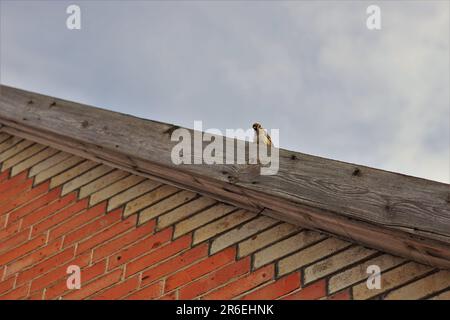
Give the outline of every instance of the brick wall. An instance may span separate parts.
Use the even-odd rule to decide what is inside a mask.
[[[450,299],[450,272],[438,270],[380,252],[246,211],[188,191],[165,185],[0,132],[0,299],[273,299],[418,299],[423,298]],[[382,288],[369,290],[366,285],[366,267],[375,264],[382,269]],[[81,266],[82,289],[68,290],[66,284],[68,265]]]

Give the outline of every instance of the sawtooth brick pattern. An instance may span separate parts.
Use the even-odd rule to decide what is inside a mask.
[[[75,156],[59,150],[0,132],[0,299],[278,299],[324,299],[337,300],[362,299],[450,299],[450,275],[448,271],[439,270],[313,231],[308,230],[199,195],[190,191],[163,184]],[[82,287],[78,290],[69,290],[66,286],[69,265],[78,265],[81,270]],[[367,289],[367,266],[378,265],[381,270],[381,289]]]

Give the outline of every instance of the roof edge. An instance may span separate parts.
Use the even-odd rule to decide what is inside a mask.
[[[450,269],[450,186],[447,184],[353,164],[318,157],[281,149],[278,174],[270,176],[259,175],[259,165],[176,165],[171,160],[171,150],[178,141],[171,141],[170,133],[179,126],[139,118],[2,85],[0,89],[0,130],[47,145],[124,170],[183,188],[256,212],[261,212],[279,219],[340,237],[364,245],[431,265]]]

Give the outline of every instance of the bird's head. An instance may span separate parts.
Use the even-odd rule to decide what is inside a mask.
[[[256,131],[261,128],[262,128],[261,124],[257,123],[254,123],[253,126],[252,126],[255,131]]]

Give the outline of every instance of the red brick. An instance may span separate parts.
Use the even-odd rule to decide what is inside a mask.
[[[61,240],[57,240],[40,249],[31,253],[27,255],[22,255],[21,258],[15,261],[9,265],[7,267],[6,273],[6,277],[11,275],[31,265],[41,261],[59,251],[61,247]]]
[[[284,295],[296,289],[300,286],[300,274],[297,272],[279,279],[275,282],[259,289],[247,295],[242,298],[244,300],[272,300]]]
[[[161,296],[163,291],[163,282],[161,281],[146,287],[131,295],[126,298],[126,299],[131,300],[149,300],[157,298]]]
[[[122,212],[121,209],[108,213],[109,214],[100,217],[89,223],[76,230],[65,235],[64,240],[64,247],[71,245],[76,242],[79,242],[82,238],[90,237],[100,232],[104,232],[103,230],[117,222],[121,220],[121,216]]]
[[[119,222],[104,230],[90,238],[84,241],[79,242],[77,249],[77,254],[81,253],[107,241],[117,236],[130,229],[135,227],[137,220],[137,215],[133,215],[135,216],[131,216],[124,220],[119,220]],[[123,210],[118,208],[117,213],[121,216]],[[117,214],[114,212],[112,212],[107,215],[112,215]]]
[[[140,239],[151,234],[154,230],[156,221],[152,220],[147,223],[143,225],[133,229],[132,231],[125,234],[117,238],[94,249],[93,256],[93,262],[97,261],[118,251],[128,245],[136,242]]]
[[[166,294],[158,298],[158,300],[177,300],[176,293],[176,291],[173,292],[168,294]]]
[[[88,252],[80,256],[76,257],[63,265],[58,267],[55,269],[45,274],[43,274],[39,277],[33,280],[31,284],[31,293],[37,290],[43,289],[45,287],[52,285],[57,282],[66,277],[67,277],[67,270],[68,266],[72,265],[76,265],[82,268],[86,267],[89,263],[90,259],[90,253]]]
[[[106,211],[106,201],[86,210],[88,211],[83,211],[76,215],[71,218],[50,231],[49,241],[61,236],[65,235],[88,222],[91,221],[97,217],[102,216]]]
[[[350,294],[350,290],[348,289],[341,291],[334,294],[328,297],[327,300],[350,300],[351,298]]]
[[[47,192],[49,187],[49,181],[47,181],[32,189],[31,190],[20,195],[15,194],[15,196],[0,206],[0,215],[1,215],[19,207],[34,199],[40,195],[41,195]]]
[[[0,194],[17,186],[27,180],[27,172],[23,172],[7,180],[3,179],[0,179]],[[4,174],[9,171],[5,171],[1,176],[5,177]],[[33,179],[29,179],[30,182]]]
[[[108,269],[110,270],[131,260],[148,252],[155,250],[165,243],[171,240],[172,233],[172,229],[166,229],[142,240],[136,243],[132,246],[123,250],[109,258],[109,264]]]
[[[319,299],[325,296],[326,294],[326,283],[324,278],[323,280],[317,281],[311,284],[306,287],[302,288],[298,291],[296,291],[283,298],[283,299],[288,300],[314,300]]]
[[[75,247],[71,247],[58,254],[57,254],[25,271],[21,272],[18,276],[16,285],[18,285],[35,278],[39,276],[48,272],[73,258]]]
[[[124,297],[130,293],[138,288],[139,284],[139,277],[135,276],[115,285],[112,287],[104,291],[100,294],[92,298],[95,300],[113,300],[120,299]]]
[[[13,277],[11,278],[10,278],[1,282],[0,283],[0,295],[12,289],[14,285],[15,278]],[[1,277],[1,272],[0,274],[0,279]]]
[[[23,299],[27,296],[29,287],[28,283],[11,291],[4,295],[0,296],[0,300],[16,300]]]
[[[43,298],[43,291],[39,291],[37,292],[36,292],[27,297],[26,300],[42,300]]]
[[[0,209],[7,206],[11,201],[13,199],[19,195],[25,194],[25,193],[29,192],[32,188],[32,180],[27,180],[22,182],[18,185],[17,186],[13,186],[9,189],[5,190],[0,193]],[[0,214],[3,214],[8,211],[0,211]]]
[[[73,290],[68,294],[62,297],[63,299],[70,300],[78,300],[83,299],[112,285],[119,281],[123,270],[118,269],[120,270],[116,270],[89,283],[84,286],[82,285],[81,289],[77,290]]]
[[[7,239],[18,233],[20,225],[20,221],[17,221],[13,223],[8,225],[7,227],[3,229],[0,226],[0,240],[4,241],[4,239]],[[0,246],[1,248],[1,243]]]
[[[230,247],[202,261],[167,278],[165,286],[165,291],[168,292],[176,288],[192,281],[223,266],[235,260],[236,251],[234,247]]]
[[[2,183],[8,179],[9,178],[10,170],[9,168],[8,170],[4,171],[1,173],[0,174],[0,183]]]
[[[7,220],[7,214],[3,214],[5,215],[1,215],[0,218],[0,229],[1,229],[5,228]]]
[[[166,275],[174,272],[186,266],[191,264],[196,261],[207,256],[208,254],[208,244],[205,243],[201,245],[187,251],[182,254],[164,262],[148,270],[142,274],[142,285],[148,284]]]
[[[10,250],[16,246],[24,242],[29,238],[30,230],[28,229],[18,233],[6,240],[2,240],[0,244],[0,252],[3,252],[7,250]]]
[[[264,283],[273,279],[275,270],[274,265],[268,265],[268,266],[261,268],[256,271],[251,273],[247,276],[239,279],[202,297],[202,299],[211,300],[227,300],[231,299]]]
[[[69,290],[67,287],[67,279],[69,275],[66,273],[65,277],[52,286],[47,289],[45,295],[45,299],[53,299],[63,295],[67,292],[72,291],[78,291],[83,290],[84,287],[88,285],[89,281],[90,281],[105,273],[106,269],[106,261],[102,261],[97,263],[92,266],[81,268],[81,289],[77,290],[78,289],[73,289]],[[117,270],[120,274],[123,270]]]
[[[245,258],[234,263],[228,265],[216,271],[205,277],[188,284],[179,290],[179,299],[183,300],[187,300],[192,299],[201,295],[231,280],[247,273],[250,271],[250,256]]]
[[[19,209],[11,213],[7,223],[9,224],[21,218],[26,217],[23,221],[22,228],[25,228],[42,217],[45,213],[45,215],[48,215],[48,211],[45,210],[45,206],[56,200],[61,201],[61,199],[58,199],[60,195],[61,188],[56,188],[48,193],[37,198],[30,202],[26,205]],[[42,212],[42,210],[37,209],[42,209],[40,208],[44,207],[44,214]],[[39,210],[37,212],[34,210]]]
[[[87,209],[88,199],[83,199],[83,200],[73,204],[54,214],[50,216],[46,219],[32,226],[32,233],[31,238],[41,233],[62,222],[83,210]]]
[[[72,193],[63,197],[58,199],[58,200],[48,204],[44,207],[24,217],[22,224],[22,228],[27,227],[51,216],[55,214],[59,211],[75,201],[76,201],[76,193]],[[54,189],[49,195],[54,192],[57,193]],[[58,191],[57,194],[59,196],[60,191]]]
[[[21,245],[0,255],[0,265],[6,264],[11,261],[26,254],[27,253],[45,244],[46,240],[46,235],[42,235],[42,236],[37,237]]]
[[[126,277],[127,277],[148,267],[156,263],[164,260],[176,254],[189,247],[192,240],[191,235],[187,235],[180,238],[166,245],[127,264],[126,273]]]

